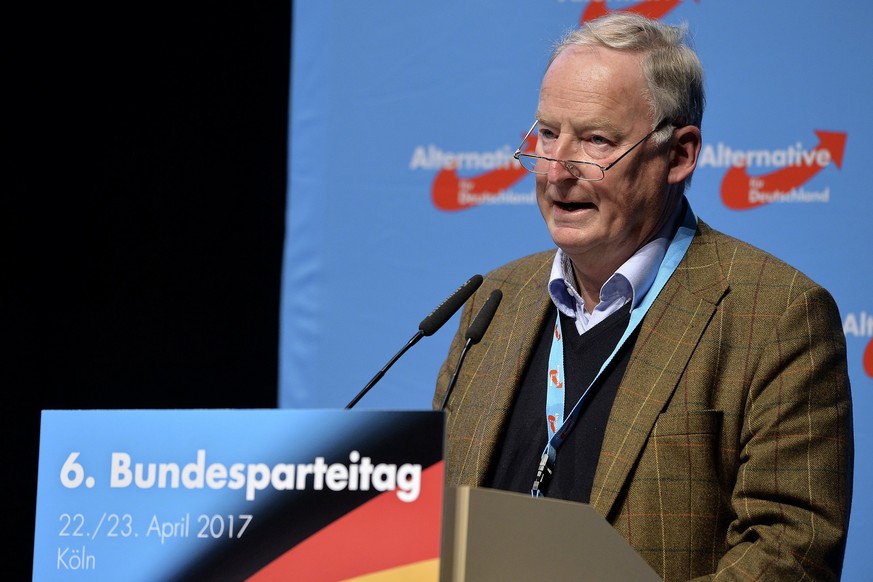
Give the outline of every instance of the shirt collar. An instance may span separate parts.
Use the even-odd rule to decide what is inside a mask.
[[[552,300],[560,312],[576,320],[577,328],[581,333],[631,301],[631,308],[637,307],[652,285],[671,241],[676,232],[677,218],[685,207],[686,202],[682,202],[676,208],[670,218],[655,238],[635,252],[628,260],[623,263],[600,289],[600,302],[592,311],[590,315],[586,312],[584,300],[576,289],[572,265],[569,257],[559,248],[556,254],[551,269],[548,290]]]

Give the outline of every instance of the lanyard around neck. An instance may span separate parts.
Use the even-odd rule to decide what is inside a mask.
[[[696,230],[697,218],[687,204],[683,221],[666,251],[652,286],[637,307],[632,310],[627,328],[611,353],[604,362],[595,377],[576,402],[569,414],[564,419],[565,401],[565,392],[563,338],[559,312],[556,318],[549,357],[549,369],[546,381],[547,398],[546,407],[546,421],[548,441],[541,457],[531,491],[532,496],[538,497],[543,495],[542,491],[553,471],[558,449],[566,440],[578,420],[584,399],[627,340],[634,332],[687,251]]]

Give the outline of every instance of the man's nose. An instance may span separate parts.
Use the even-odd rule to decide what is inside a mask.
[[[550,161],[547,174],[549,181],[554,182],[558,182],[570,179],[576,179],[578,174],[578,170],[572,162],[566,161],[574,158],[574,148],[569,145],[566,141],[557,140],[549,156],[558,161]]]
[[[549,182],[556,183],[571,179],[575,180],[577,177],[578,171],[574,165],[570,162],[557,157],[555,161],[549,161],[548,164],[547,178]]]

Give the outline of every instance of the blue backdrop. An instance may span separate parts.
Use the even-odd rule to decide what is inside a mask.
[[[848,345],[856,430],[855,494],[845,574],[847,580],[864,579],[863,541],[873,538],[873,503],[866,493],[873,485],[873,340],[873,313],[871,264],[873,200],[867,187],[873,150],[873,116],[868,112],[873,86],[868,58],[873,52],[873,3],[833,4],[820,0],[619,2],[456,0],[423,3],[392,0],[365,2],[294,2],[287,237],[284,259],[280,356],[280,407],[344,407],[417,330],[420,320],[466,279],[522,255],[553,246],[535,203],[533,179],[510,163],[512,152],[533,121],[539,84],[553,42],[568,29],[609,10],[638,11],[674,24],[687,22],[707,74],[704,150],[688,196],[697,214],[715,227],[768,250],[803,271],[833,292],[841,309]],[[458,321],[454,320],[410,350],[357,406],[362,408],[429,409],[436,375]]]

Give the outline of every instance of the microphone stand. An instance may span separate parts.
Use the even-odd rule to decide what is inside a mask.
[[[395,356],[389,361],[345,407],[346,409],[350,409],[378,382],[384,376],[387,371],[401,356],[421,339],[425,335],[423,331],[419,330]]]

